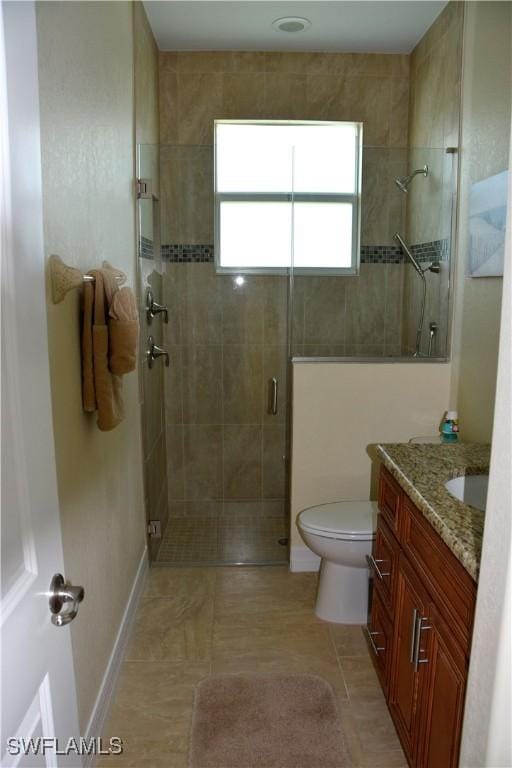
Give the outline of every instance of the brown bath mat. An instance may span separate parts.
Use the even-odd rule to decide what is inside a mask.
[[[222,674],[210,676],[201,682],[196,691],[193,716],[189,768],[347,768],[350,764],[345,744],[335,696],[329,684],[319,677],[307,675]]]

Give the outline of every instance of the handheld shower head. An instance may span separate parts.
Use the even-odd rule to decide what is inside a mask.
[[[402,192],[407,193],[409,185],[415,176],[421,175],[427,178],[429,171],[428,165],[424,165],[422,169],[417,169],[413,171],[410,175],[401,177],[396,177],[394,181],[397,186]]]
[[[423,271],[418,262],[405,242],[399,233],[395,233],[394,237],[400,245],[402,250],[411,263],[414,268],[423,280],[425,280],[425,277]]]

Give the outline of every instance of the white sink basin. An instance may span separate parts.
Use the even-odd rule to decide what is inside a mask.
[[[489,478],[488,474],[474,475],[460,476],[452,479],[445,483],[446,489],[456,498],[464,503],[485,512]]]

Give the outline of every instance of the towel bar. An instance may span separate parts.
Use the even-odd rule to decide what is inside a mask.
[[[88,274],[84,274],[77,268],[66,265],[58,255],[50,255],[49,262],[51,276],[52,294],[53,303],[60,303],[65,297],[68,292],[80,286],[85,282],[94,282],[94,277]],[[113,267],[106,261],[103,261],[102,267],[113,271],[119,284],[123,284],[126,280],[126,275],[120,270]]]

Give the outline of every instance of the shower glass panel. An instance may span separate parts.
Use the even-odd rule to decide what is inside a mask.
[[[316,233],[311,225],[305,237],[295,225],[294,254],[291,282],[292,307],[291,316],[291,348],[293,357],[310,358],[410,358],[414,356],[422,299],[423,281],[394,236],[398,233],[409,248],[424,274],[426,286],[425,310],[418,361],[426,358],[437,359],[447,357],[451,247],[457,155],[443,149],[363,147],[362,160],[361,238],[359,274],[346,276],[330,275],[320,270],[301,271],[298,255],[306,248],[310,253],[319,252],[328,227],[323,224]],[[405,193],[394,181],[428,164],[428,176],[416,175]],[[338,234],[343,238],[343,216],[338,216]],[[299,213],[299,204],[294,198],[295,219]]]
[[[161,564],[277,564],[288,562],[287,536],[288,516],[288,347],[287,326],[288,304],[288,276],[247,273],[217,274],[214,258],[213,146],[160,146],[160,234],[164,276],[163,299],[169,310],[169,323],[164,328],[164,342],[172,363],[165,373],[169,520],[156,561]],[[251,242],[251,231],[247,231],[247,244]]]
[[[161,313],[151,319],[145,312],[149,291],[157,303],[162,304],[163,292],[162,267],[160,255],[159,192],[159,147],[155,145],[139,145],[137,149],[137,240],[138,294],[140,321],[140,398],[142,409],[142,423],[146,520],[148,525],[158,521],[162,531],[167,526],[168,506],[165,412],[164,403],[164,366],[156,363],[150,370],[146,357],[149,335],[157,345],[163,345],[163,318]],[[161,539],[151,536],[148,542],[151,560],[157,557]]]

